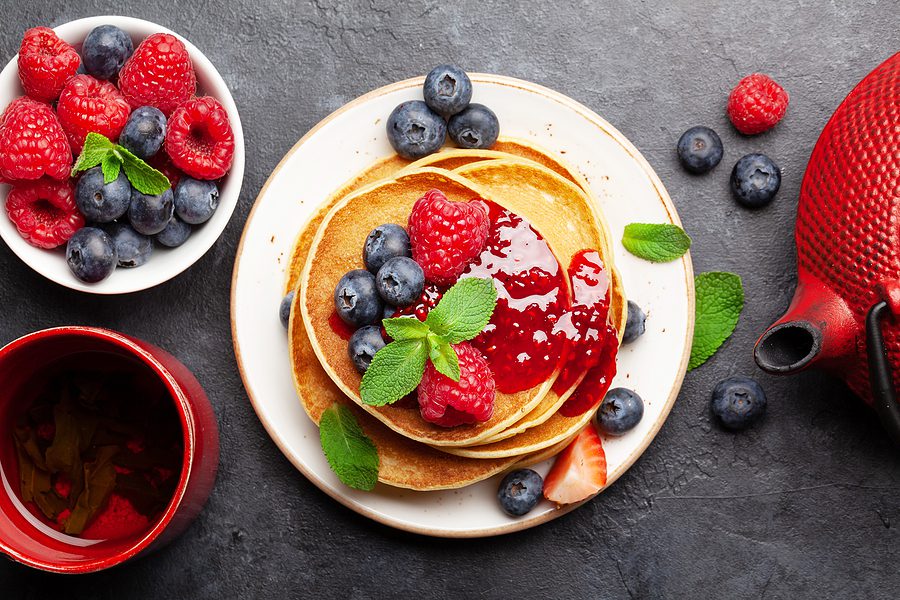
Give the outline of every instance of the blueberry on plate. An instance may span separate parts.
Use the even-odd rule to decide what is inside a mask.
[[[375,276],[368,271],[360,269],[356,269],[345,274],[338,283],[334,292],[334,303],[336,311],[340,318],[349,325],[357,327],[376,324],[382,319],[384,304],[376,289]]]
[[[433,153],[440,149],[446,138],[447,126],[443,118],[428,107],[424,101],[413,100],[402,103],[393,110],[388,119],[386,127],[388,139],[395,151],[404,158],[412,160],[418,159]]]
[[[731,179],[731,187],[734,195],[738,202],[748,208],[760,208],[769,204],[779,190],[781,182],[781,172],[778,166],[768,157],[762,154],[748,154],[739,159],[732,170]]]
[[[380,326],[374,325],[370,325],[361,328],[355,331],[348,343],[348,354],[355,367],[360,374],[365,373],[372,361],[376,353],[386,344],[381,334],[381,330]]]
[[[156,241],[163,246],[171,248],[175,248],[181,246],[190,236],[192,232],[192,227],[179,219],[177,215],[173,215],[166,227],[155,236]]]
[[[411,258],[401,256],[390,259],[382,265],[375,278],[376,288],[382,299],[388,304],[401,307],[415,303],[421,297],[425,284],[424,270]]]
[[[129,224],[115,222],[107,224],[104,229],[113,241],[118,258],[117,263],[118,267],[128,268],[139,267],[146,263],[151,257],[153,246],[151,238],[135,231]]]
[[[363,254],[364,263],[367,269],[374,274],[378,272],[382,265],[389,259],[400,256],[411,257],[411,248],[409,236],[405,229],[399,225],[393,224],[384,224],[374,229],[367,237],[364,245]]]
[[[108,24],[96,27],[88,34],[83,43],[81,52],[82,62],[85,68],[85,72],[97,78],[108,80],[115,77],[134,50],[133,43],[129,35],[119,28]]]
[[[473,103],[459,113],[450,118],[448,125],[449,136],[460,148],[475,149],[486,149],[492,147],[499,135],[499,122],[496,114],[484,105]]]
[[[508,514],[512,516],[522,516],[531,511],[541,498],[543,493],[543,481],[540,475],[532,469],[521,469],[508,473],[501,482],[497,495],[502,508]]]
[[[120,135],[119,144],[137,156],[145,160],[157,154],[165,139],[167,120],[164,114],[157,108],[150,106],[143,106],[132,111]]]
[[[66,251],[67,264],[74,275],[80,280],[87,283],[96,283],[108,277],[116,267],[118,259],[114,242],[108,234],[99,228],[85,227],[76,232],[68,241]]]
[[[597,413],[597,419],[600,429],[609,435],[618,436],[622,435],[634,428],[642,419],[644,408],[642,399],[634,392],[626,388],[614,388],[608,391]]]
[[[423,93],[426,104],[437,113],[446,118],[456,114],[466,108],[471,100],[473,90],[471,81],[465,72],[460,67],[453,65],[440,65],[431,70],[426,77],[423,88]]]
[[[707,127],[701,126],[695,126],[684,132],[677,143],[677,153],[682,166],[688,171],[695,174],[702,174],[710,171],[719,164],[723,156],[723,144],[715,131]]]
[[[283,326],[287,329],[289,325],[289,321],[291,313],[293,301],[295,296],[295,291],[291,291],[281,301],[279,308],[279,317]]]
[[[634,341],[645,333],[645,327],[646,315],[639,305],[628,299],[627,306],[627,316],[625,328],[623,334],[623,343],[630,343]]]
[[[161,194],[155,196],[143,194],[136,189],[132,189],[130,205],[128,211],[128,219],[136,231],[145,235],[154,235],[159,233],[167,227],[174,213],[174,200],[171,187]]]
[[[744,429],[762,416],[766,410],[767,400],[765,393],[759,384],[751,378],[740,376],[732,376],[719,382],[713,391],[711,399],[711,409],[725,427],[736,430]]]
[[[180,219],[186,223],[196,225],[204,223],[210,219],[217,209],[219,204],[219,191],[215,182],[195,179],[185,176],[180,179],[174,191],[175,212]]]
[[[97,166],[85,171],[78,180],[75,190],[75,200],[80,211],[88,221],[99,223],[108,223],[124,215],[130,206],[132,187],[122,169],[116,179],[109,183],[104,183],[104,177],[101,167]]]

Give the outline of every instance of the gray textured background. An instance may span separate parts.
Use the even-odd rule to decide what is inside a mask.
[[[463,0],[456,2],[209,0],[193,2],[2,2],[0,59],[13,57],[24,29],[104,13],[127,14],[159,22],[187,36],[212,59],[230,85],[242,115],[247,141],[247,170],[240,204],[222,240],[186,274],[153,290],[127,297],[103,298],[70,292],[45,280],[0,246],[0,343],[53,324],[87,324],[113,327],[166,347],[192,368],[211,396],[222,430],[220,477],[205,512],[182,538],[158,554],[100,575],[72,578],[43,575],[0,559],[0,598],[12,598],[280,598],[288,597],[381,598],[401,596],[488,597],[781,597],[890,598],[900,587],[900,462],[874,419],[840,383],[816,373],[776,381],[755,370],[750,351],[757,335],[787,305],[795,278],[792,232],[799,182],[814,141],[836,105],[860,78],[900,47],[896,2],[717,2],[710,0],[599,6],[594,1],[509,4]],[[445,60],[468,68],[526,78],[561,91],[601,113],[635,143],[660,174],[694,239],[695,269],[735,271],[744,277],[748,303],[734,336],[708,364],[689,375],[666,426],[639,462],[603,496],[564,518],[530,531],[485,541],[437,541],[396,532],[356,516],[318,491],[284,459],[256,419],[242,388],[230,345],[229,288],[234,255],[244,219],[270,170],[302,134],[337,107],[370,89],[418,74]],[[769,72],[790,91],[791,107],[778,129],[750,139],[737,136],[724,115],[725,96],[739,77],[754,71]],[[716,381],[734,372],[758,376],[771,401],[765,422],[740,436],[724,432],[710,421],[707,398]],[[726,179],[734,160],[751,150],[769,153],[784,170],[783,190],[770,208],[751,214],[730,199]],[[692,178],[679,169],[673,148],[681,131],[697,123],[717,128],[726,146],[724,163],[708,177]]]

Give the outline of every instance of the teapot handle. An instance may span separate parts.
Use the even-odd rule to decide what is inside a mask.
[[[886,314],[890,314],[888,302],[880,301],[871,308],[867,316],[866,323],[867,338],[866,340],[870,381],[873,397],[873,406],[880,419],[882,424],[896,444],[900,447],[900,404],[898,404],[892,378],[892,370],[888,359],[881,327],[881,319]]]

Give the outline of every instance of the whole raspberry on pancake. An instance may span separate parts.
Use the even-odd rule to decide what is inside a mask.
[[[477,349],[464,342],[453,346],[458,358],[460,370],[460,381],[456,382],[437,371],[432,362],[427,362],[424,374],[418,388],[418,400],[422,417],[429,422],[446,427],[488,421],[493,413],[495,393],[495,383],[487,362]]]

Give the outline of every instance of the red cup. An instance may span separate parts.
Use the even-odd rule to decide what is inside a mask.
[[[112,567],[161,547],[181,534],[199,513],[208,498],[215,480],[219,454],[218,431],[214,413],[207,397],[196,379],[185,366],[170,354],[150,344],[110,330],[86,327],[61,327],[32,333],[12,342],[0,350],[0,422],[12,415],[18,391],[29,382],[38,378],[53,364],[68,356],[85,353],[106,353],[134,359],[160,380],[170,396],[181,424],[183,453],[181,474],[170,502],[149,528],[134,536],[85,544],[80,538],[58,535],[25,516],[17,504],[21,505],[16,493],[17,482],[8,482],[6,476],[0,476],[0,550],[18,562],[43,570],[60,573],[89,573]]]

